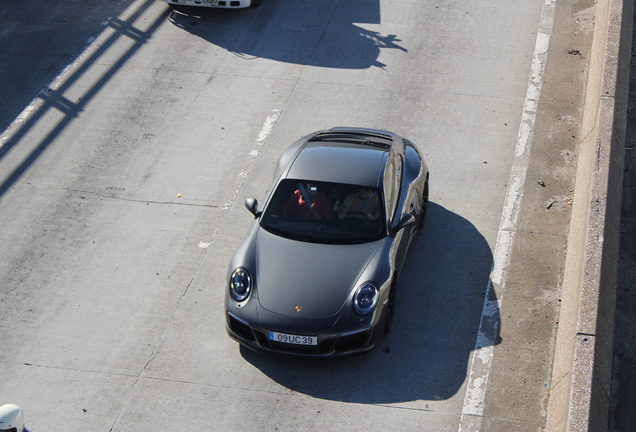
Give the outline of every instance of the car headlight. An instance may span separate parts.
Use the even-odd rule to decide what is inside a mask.
[[[251,292],[252,284],[251,278],[249,273],[246,269],[238,267],[232,274],[230,279],[229,286],[230,293],[233,299],[238,302],[242,302],[248,298]]]
[[[379,295],[379,291],[372,283],[366,283],[357,288],[353,298],[353,306],[356,313],[362,316],[366,315],[373,311],[378,301]]]

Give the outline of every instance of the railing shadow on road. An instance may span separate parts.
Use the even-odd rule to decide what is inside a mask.
[[[120,2],[92,2],[88,8],[84,2],[76,1],[51,2],[47,1],[35,4],[24,2],[0,2],[0,27],[2,34],[0,38],[0,128],[3,132],[33,99],[43,87],[43,83],[49,83],[80,53],[85,49],[87,40],[103,30],[106,23],[105,18],[119,15],[126,6]]]
[[[233,10],[206,8],[176,7],[169,19],[175,26],[246,59],[261,58],[302,65],[342,69],[366,69],[371,67],[386,68],[385,64],[378,61],[381,49],[396,49],[407,52],[396,35],[383,35],[355,24],[380,24],[380,0],[364,0],[353,2],[317,2],[313,0],[267,0],[261,7],[242,10]],[[316,47],[315,40],[320,40]],[[320,15],[324,21],[320,22]]]
[[[462,388],[469,372],[471,355],[475,348],[493,259],[491,250],[486,240],[469,221],[437,204],[431,203],[428,221],[423,231],[416,236],[409,251],[398,285],[396,315],[391,333],[370,353],[349,358],[327,361],[256,353],[241,347],[241,356],[275,382],[293,391],[323,399],[368,404],[397,403],[421,400],[444,400],[452,397]],[[490,331],[482,325],[482,331],[490,332],[484,340],[491,340],[490,346],[500,343],[500,318],[498,307],[490,317]],[[491,288],[489,302],[497,304],[495,291]]]
[[[324,26],[316,26],[313,10],[326,7],[322,3],[309,0],[284,2],[268,0],[261,7],[244,10],[232,10],[201,8],[187,8],[187,13],[169,7],[142,31],[135,27],[135,22],[153,5],[157,4],[156,0],[146,0],[133,3],[131,7],[138,7],[124,19],[118,18],[111,20],[108,25],[112,33],[101,42],[100,46],[80,61],[78,66],[70,71],[59,85],[43,90],[31,105],[29,114],[24,119],[19,119],[0,136],[0,161],[23,141],[30,130],[52,109],[61,112],[62,116],[44,137],[37,143],[26,143],[32,150],[21,160],[7,170],[0,182],[0,201],[5,194],[39,158],[65,129],[86,107],[125,63],[139,50],[166,19],[179,27],[220,46],[244,58],[259,57],[285,62],[334,68],[360,69],[386,66],[377,60],[382,47],[407,51],[398,45],[399,39],[393,35],[383,36],[378,33],[356,26],[352,23],[380,23],[379,0],[364,0],[353,5],[348,2],[334,2],[329,6],[333,9],[328,26],[331,30],[327,36]],[[122,37],[130,38],[135,42],[91,85],[78,97],[69,98],[64,94],[86,76],[87,71]],[[319,49],[304,49],[308,46],[303,43],[307,31],[313,31],[313,38],[336,37],[318,45]]]
[[[38,143],[28,143],[33,149],[25,158],[9,171],[5,178],[0,178],[0,199],[38,159],[63,131],[85,108],[99,92],[127,61],[150,39],[152,35],[168,17],[169,9],[160,15],[150,25],[143,23],[148,26],[146,31],[142,31],[135,27],[135,23],[152,5],[156,4],[156,0],[146,0],[125,19],[116,18],[110,21],[108,25],[112,32],[108,37],[104,39],[96,50],[80,60],[79,65],[65,76],[63,82],[53,88],[48,88],[39,93],[32,105],[32,113],[24,119],[19,119],[3,133],[0,139],[0,161],[4,158],[23,141],[28,133],[49,111],[54,109],[63,114],[59,120]],[[91,85],[75,101],[66,97],[65,93],[85,77],[90,68],[95,65],[108,50],[124,36],[134,41],[122,55]]]

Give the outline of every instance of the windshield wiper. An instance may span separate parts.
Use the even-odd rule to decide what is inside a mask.
[[[301,241],[306,241],[307,237],[299,234],[286,231],[280,229],[276,227],[268,225],[261,225],[261,227],[272,234],[282,237],[294,240]]]

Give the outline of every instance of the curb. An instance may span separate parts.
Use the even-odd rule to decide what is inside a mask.
[[[598,0],[592,48],[588,74],[582,129],[583,138],[579,146],[575,188],[562,291],[562,306],[560,311],[546,431],[607,431],[609,424],[609,406],[611,383],[614,319],[619,242],[626,125],[634,4],[634,0]]]

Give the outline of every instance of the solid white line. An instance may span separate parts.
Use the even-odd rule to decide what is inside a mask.
[[[492,364],[496,339],[500,322],[499,312],[505,291],[506,271],[510,262],[510,256],[515,235],[529,160],[530,146],[534,127],[554,16],[554,0],[544,0],[531,68],[530,76],[510,174],[493,258],[492,269],[484,300],[478,335],[472,355],[468,375],[468,382],[459,427],[459,432],[480,430],[483,416],[488,380]]]

